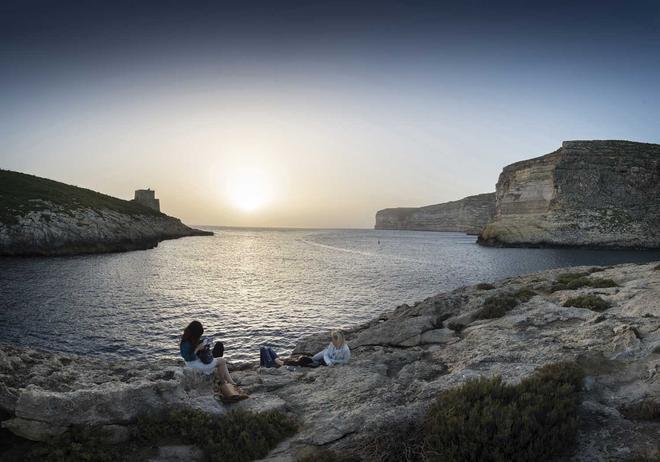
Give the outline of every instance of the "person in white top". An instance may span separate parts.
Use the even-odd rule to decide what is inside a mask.
[[[314,365],[318,365],[331,366],[339,364],[346,364],[349,362],[351,354],[349,348],[341,331],[336,330],[331,333],[331,343],[323,350],[314,355],[312,358]]]

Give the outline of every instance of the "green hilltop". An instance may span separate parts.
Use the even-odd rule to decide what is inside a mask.
[[[0,223],[13,224],[17,222],[17,218],[30,212],[49,209],[54,205],[60,207],[64,212],[82,209],[91,209],[96,211],[109,210],[129,215],[163,215],[159,212],[131,201],[127,201],[94,191],[36,176],[7,170],[0,170]]]

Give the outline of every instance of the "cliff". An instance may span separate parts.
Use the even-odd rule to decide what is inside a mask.
[[[454,290],[384,314],[372,322],[346,331],[353,357],[348,365],[310,369],[299,368],[259,369],[255,367],[231,372],[243,389],[250,391],[252,399],[228,406],[213,399],[211,384],[176,362],[139,362],[128,359],[116,364],[94,359],[0,345],[0,413],[4,413],[2,427],[22,437],[44,442],[84,426],[103,429],[113,443],[131,438],[141,416],[181,408],[200,409],[212,415],[223,415],[230,409],[268,410],[277,409],[293,415],[300,423],[299,432],[275,449],[266,460],[294,462],[302,449],[323,448],[369,460],[410,460],[395,452],[373,458],[374,441],[396,442],[388,450],[412,450],[409,440],[425,434],[424,416],[439,393],[455,389],[476,378],[500,375],[506,384],[517,384],[548,364],[575,362],[584,372],[583,391],[578,394],[575,446],[562,442],[570,452],[560,460],[655,460],[658,456],[658,403],[660,399],[660,264],[632,264],[603,268],[570,268],[571,273],[558,269]],[[328,343],[326,332],[303,339],[296,348],[295,353],[315,353]],[[464,444],[480,444],[480,435],[471,433]],[[579,303],[584,300],[599,299],[602,306]],[[500,312],[491,308],[497,304],[504,306]],[[524,452],[515,460],[526,460]],[[563,421],[556,425],[572,425]]]
[[[471,234],[478,234],[481,230],[492,218],[495,212],[495,193],[487,193],[467,197],[460,200],[417,208],[390,208],[377,211],[375,229],[406,230],[435,231],[464,232]]]
[[[162,240],[187,236],[210,235],[214,233],[190,228],[179,220],[131,201],[126,201],[89,190],[30,175],[0,169],[0,256],[55,255],[113,252],[153,248]]]
[[[623,141],[565,141],[559,150],[544,156],[511,164],[503,169],[496,186],[496,210],[494,219],[482,230],[478,242],[485,245],[506,246],[556,246],[612,248],[660,248],[660,145]]]

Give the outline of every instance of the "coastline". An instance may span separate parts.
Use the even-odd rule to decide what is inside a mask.
[[[300,431],[270,455],[272,460],[295,460],[295,454],[304,447],[327,447],[343,451],[356,451],[372,431],[388,420],[396,421],[422,414],[439,391],[456,387],[474,377],[500,375],[505,381],[516,383],[543,365],[564,361],[577,361],[585,367],[589,394],[583,394],[580,411],[587,425],[581,428],[574,460],[615,456],[615,446],[628,448],[628,453],[648,453],[653,449],[648,436],[659,430],[660,424],[632,422],[621,416],[617,409],[646,397],[660,398],[660,301],[660,264],[623,264],[605,268],[575,267],[549,270],[438,294],[414,305],[403,305],[364,324],[345,331],[355,357],[348,366],[302,370],[264,369],[259,371],[244,365],[232,373],[254,397],[236,407],[257,411],[276,409],[296,416],[302,423]],[[34,439],[46,439],[75,425],[104,426],[128,438],[140,414],[176,407],[200,409],[214,415],[223,415],[229,408],[213,399],[211,388],[172,360],[145,364],[127,360],[116,363],[5,346],[0,346],[0,408],[12,419],[4,419],[3,427]],[[487,299],[521,292],[523,288],[535,293],[496,319],[477,319]],[[556,286],[561,274],[584,272],[586,280],[613,280],[617,286],[568,288]],[[603,298],[612,306],[601,312],[563,305],[572,297],[591,294]],[[327,344],[327,333],[305,337],[299,341],[293,353],[314,353]],[[603,427],[612,434],[611,439],[594,445],[589,443]]]

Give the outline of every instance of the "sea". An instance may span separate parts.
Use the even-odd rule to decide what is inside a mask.
[[[213,237],[193,237],[164,241],[154,249],[122,253],[50,258],[0,258],[0,323],[3,342],[46,350],[120,359],[134,358],[146,361],[178,357],[178,340],[185,326],[192,320],[200,320],[205,328],[205,335],[224,342],[229,361],[258,360],[259,347],[265,344],[286,355],[300,338],[308,334],[361,324],[404,303],[410,304],[437,293],[463,286],[553,268],[580,265],[603,265],[660,260],[660,251],[609,251],[601,250],[492,248],[476,245],[476,237],[458,233],[371,230],[252,229],[201,227],[216,232]]]

